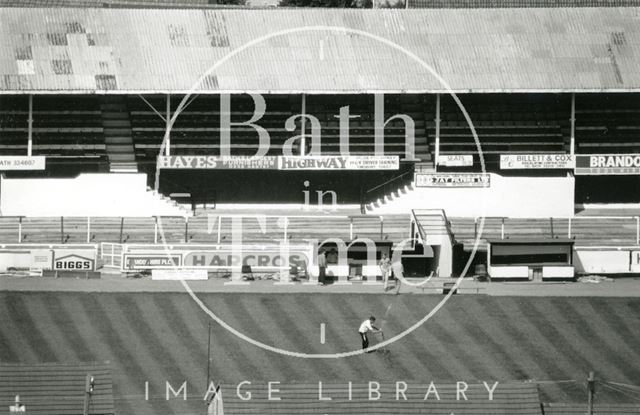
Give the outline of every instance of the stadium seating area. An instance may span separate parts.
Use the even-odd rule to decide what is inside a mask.
[[[576,95],[576,153],[640,153],[640,142],[638,138],[640,131],[640,98],[635,94],[606,94],[588,95]]]
[[[63,96],[35,96],[33,102],[33,154],[57,158],[100,158],[115,163],[128,160],[147,172],[152,171],[166,128],[166,95],[143,96],[131,95],[123,97]],[[490,171],[497,171],[498,155],[508,153],[569,153],[571,96],[556,94],[461,94],[460,98],[472,121],[481,143],[481,148]],[[578,94],[576,98],[575,148],[577,153],[625,153],[640,152],[637,135],[640,130],[640,97],[633,94]],[[339,109],[349,104],[351,115],[359,116],[350,120],[349,137],[351,154],[373,154],[374,108],[372,95],[311,95],[306,97],[306,112],[318,118],[321,126],[322,154],[339,154]],[[176,120],[171,132],[171,155],[220,154],[220,104],[218,96],[193,96]],[[385,118],[397,114],[408,114],[415,122],[416,156],[431,165],[435,149],[435,98],[431,96],[405,94],[385,96]],[[441,96],[440,123],[440,155],[473,154],[477,164],[479,153],[468,123],[452,97],[445,94]],[[28,97],[7,95],[0,98],[0,155],[26,154],[28,130]],[[302,113],[302,95],[266,95],[266,113],[257,123],[268,130],[271,140],[270,155],[282,154],[282,147],[289,138],[300,134],[301,119],[296,120],[296,131],[287,131],[284,124],[290,116]],[[231,135],[231,155],[255,155],[258,139],[255,130],[250,127],[234,126]],[[405,130],[403,121],[394,119],[384,129],[386,154],[405,155]],[[254,104],[248,95],[232,96],[232,122],[247,121],[254,111]],[[172,96],[170,101],[172,114],[184,96]],[[306,122],[307,135],[311,135],[311,122]],[[307,139],[307,152],[312,143]],[[301,151],[297,142],[294,151]]]
[[[188,98],[187,104],[177,118],[172,128],[170,137],[171,154],[176,155],[220,155],[220,102],[219,97],[200,96]],[[154,107],[164,118],[166,114],[166,96],[147,96],[143,99],[137,96],[129,96],[127,103],[130,111],[133,139],[138,163],[155,164],[166,129],[166,121],[155,112]],[[266,100],[266,114],[256,123],[268,130],[271,141],[270,154],[282,154],[282,147],[287,138],[300,133],[285,131],[285,122],[288,117],[301,111],[295,109],[294,99],[287,96],[269,96]],[[231,134],[231,155],[254,155],[258,145],[258,135],[252,127],[235,126]],[[232,122],[241,122],[248,121],[254,113],[254,103],[249,95],[231,97]],[[184,97],[180,96],[172,96],[170,102],[172,116]]]
[[[306,97],[306,113],[317,117],[321,126],[322,154],[339,154],[339,143],[340,125],[337,117],[342,106],[349,106],[351,115],[359,117],[350,121],[349,136],[351,154],[373,154],[374,118],[373,95],[359,95],[325,96],[319,95]],[[171,131],[171,153],[176,155],[183,154],[220,154],[220,101],[218,96],[189,97],[189,103],[179,115]],[[166,114],[166,96],[146,96],[142,99],[136,96],[129,96],[128,103],[137,158],[140,163],[155,162],[166,127],[165,121],[160,116]],[[268,130],[271,140],[270,155],[281,155],[283,146],[288,139],[300,134],[301,120],[296,118],[296,131],[287,131],[284,126],[289,117],[302,113],[302,97],[295,95],[265,95],[266,114],[256,123]],[[417,95],[391,95],[385,97],[385,112],[387,117],[399,113],[410,115],[416,123],[416,152],[429,159],[425,128],[424,97]],[[254,155],[259,140],[254,129],[250,127],[234,126],[231,136],[231,155]],[[405,129],[401,120],[392,120],[385,129],[385,153],[405,155]],[[241,122],[249,120],[255,108],[253,101],[247,94],[231,98],[232,122]],[[175,95],[171,99],[171,112],[175,111],[184,97]],[[307,137],[311,137],[311,123],[306,120]],[[310,150],[311,143],[308,139],[306,152]],[[295,152],[299,153],[300,149],[296,142]],[[152,106],[161,114],[155,113]]]
[[[373,138],[375,133],[374,114],[374,97],[370,95],[350,95],[328,96],[318,95],[307,97],[307,113],[316,116],[320,121],[322,129],[322,152],[328,154],[340,154],[339,142],[340,124],[337,116],[340,112],[340,108],[349,105],[351,114],[359,117],[350,121],[350,127],[349,131],[350,145],[349,151],[354,154],[374,154]],[[421,95],[386,95],[384,103],[385,111],[385,120],[396,114],[405,114],[411,117],[415,123],[415,150],[417,156],[427,162],[431,159],[426,134],[426,122],[427,114],[425,110],[426,97]],[[393,119],[387,124],[384,130],[385,145],[384,149],[386,154],[397,154],[404,158],[405,152],[405,125],[400,119]],[[307,132],[311,131],[309,123],[307,123]]]
[[[458,96],[469,115],[480,141],[481,149],[490,170],[496,170],[499,154],[513,153],[568,153],[569,135],[570,101],[568,96],[545,94],[493,94],[488,96],[476,95],[462,95]],[[440,154],[472,154],[477,164],[479,152],[468,123],[461,110],[451,96],[442,94],[440,114]],[[435,122],[430,122],[429,134],[431,138],[435,137]],[[435,103],[431,111],[435,115]]]
[[[33,154],[54,157],[98,157],[106,155],[100,106],[97,98],[88,96],[43,96],[33,97]],[[0,104],[0,155],[26,155],[27,149],[29,105],[27,96],[1,96]]]

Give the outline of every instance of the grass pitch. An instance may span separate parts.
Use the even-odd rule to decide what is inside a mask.
[[[545,298],[454,296],[434,318],[398,342],[387,347],[388,352],[328,360],[293,358],[260,349],[236,337],[214,322],[184,293],[108,293],[2,292],[0,296],[0,360],[7,362],[53,362],[110,361],[113,367],[114,391],[118,414],[202,414],[207,372],[207,332],[210,321],[212,330],[210,371],[214,380],[233,384],[243,381],[318,382],[406,380],[427,383],[431,381],[540,380],[541,399],[546,402],[582,402],[586,395],[584,384],[588,371],[594,371],[600,379],[632,384],[640,383],[640,299],[610,298]],[[429,312],[442,297],[419,295],[285,294],[199,294],[200,298],[217,314],[233,327],[256,340],[288,350],[309,353],[334,353],[358,349],[361,345],[356,328],[372,313],[380,319],[394,302],[385,318],[384,329],[387,338],[401,332]],[[177,388],[186,380],[188,387],[189,400],[165,400],[165,380]],[[597,399],[619,402],[630,398],[602,392]],[[320,326],[326,324],[326,342],[320,343]],[[149,400],[145,400],[145,382],[149,382]]]

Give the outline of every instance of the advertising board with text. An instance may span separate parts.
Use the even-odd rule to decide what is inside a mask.
[[[576,155],[576,160],[575,175],[636,175],[640,174],[640,154],[592,154],[588,155]]]
[[[210,169],[229,170],[233,169],[244,170],[399,170],[399,156],[279,156],[247,157],[235,156],[229,157],[207,156],[158,156],[158,167],[162,169]]]
[[[167,255],[157,254],[125,254],[123,263],[125,268],[129,270],[140,270],[157,269],[175,267],[181,265],[183,256],[174,254]]]
[[[437,159],[437,164],[442,166],[453,167],[466,167],[473,166],[473,155],[440,155]]]
[[[46,161],[46,157],[42,156],[0,156],[0,171],[17,170],[45,170]]]
[[[574,169],[575,165],[575,160],[574,156],[567,154],[504,154],[500,156],[500,169]]]
[[[473,174],[475,173],[465,174],[460,173],[456,174],[416,174],[415,179],[415,183],[416,187],[490,187],[490,175],[486,174]]]

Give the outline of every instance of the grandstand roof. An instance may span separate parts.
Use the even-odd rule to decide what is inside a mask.
[[[229,10],[197,9],[178,10],[150,9],[0,8],[0,93],[63,93],[177,93],[190,91],[204,72],[227,54],[253,40],[284,30],[293,32],[267,39],[239,52],[203,80],[198,89],[205,92],[335,93],[370,92],[446,92],[446,87],[405,53],[362,34],[366,32],[397,43],[425,61],[457,92],[499,92],[628,91],[640,88],[640,8],[617,8],[360,10],[348,9]],[[317,26],[329,26],[349,30],[321,29]]]

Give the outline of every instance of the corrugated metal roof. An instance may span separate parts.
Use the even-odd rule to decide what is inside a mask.
[[[640,8],[493,9],[417,10],[290,9],[284,10],[192,10],[33,8],[0,8],[0,92],[79,92],[83,93],[142,92],[186,92],[195,87],[200,76],[229,53],[235,53],[200,85],[200,89],[212,92],[332,93],[341,92],[444,92],[445,86],[407,54],[371,37],[352,31],[361,31],[393,42],[424,60],[457,92],[640,90]],[[275,33],[286,30],[291,32],[267,39]],[[253,46],[241,49],[253,40]]]

